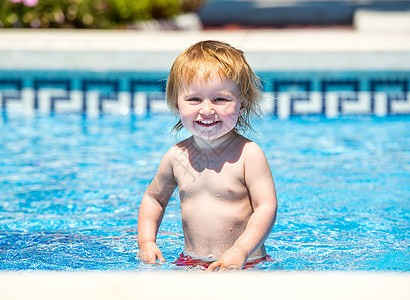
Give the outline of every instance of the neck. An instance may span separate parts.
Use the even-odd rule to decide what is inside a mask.
[[[202,150],[213,149],[215,149],[221,147],[226,144],[228,144],[228,141],[233,140],[231,139],[235,138],[236,134],[234,131],[231,131],[226,134],[216,139],[212,140],[207,140],[200,138],[196,136],[193,136],[197,147]]]

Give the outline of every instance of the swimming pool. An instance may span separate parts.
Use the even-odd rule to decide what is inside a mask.
[[[163,154],[177,139],[168,134],[176,119],[169,114],[123,115],[102,115],[98,117],[89,117],[79,114],[41,115],[24,116],[20,114],[4,113],[0,118],[0,191],[0,270],[185,270],[172,264],[183,250],[184,245],[177,192],[171,200],[159,232],[158,242],[168,263],[161,266],[149,266],[142,264],[135,258],[137,251],[137,212],[142,195],[153,176]],[[410,152],[409,115],[384,117],[366,116],[347,116],[331,119],[321,116],[295,117],[285,120],[268,115],[255,125],[260,135],[251,137],[259,143],[267,155],[276,183],[279,206],[277,222],[266,243],[267,249],[274,261],[257,265],[256,270],[323,270],[410,271],[409,238]]]

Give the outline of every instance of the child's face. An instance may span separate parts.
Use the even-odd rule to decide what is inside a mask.
[[[242,110],[238,87],[236,83],[228,79],[222,79],[218,76],[214,76],[207,80],[204,80],[199,76],[189,85],[183,87],[178,94],[178,109],[180,118],[183,126],[195,136],[207,140],[213,140],[223,136],[232,130],[235,126]]]

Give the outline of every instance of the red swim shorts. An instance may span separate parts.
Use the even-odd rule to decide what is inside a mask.
[[[191,266],[196,267],[200,267],[201,269],[205,269],[209,267],[209,265],[214,262],[212,261],[204,261],[199,259],[193,258],[191,256],[181,253],[180,257],[174,262],[175,265],[180,266],[190,267]],[[260,263],[266,261],[273,261],[269,255],[266,255],[266,256],[246,262],[243,268],[244,269],[246,269],[251,268]]]

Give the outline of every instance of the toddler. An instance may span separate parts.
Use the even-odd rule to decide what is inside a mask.
[[[258,115],[258,101],[261,97],[260,83],[245,59],[243,52],[225,43],[214,41],[204,41],[195,44],[184,51],[177,57],[171,69],[167,83],[166,96],[168,106],[180,119],[173,129],[176,133],[184,127],[192,136],[176,144],[167,151],[160,163],[157,173],[144,194],[138,216],[138,232],[139,258],[146,263],[153,264],[166,261],[156,243],[156,236],[169,200],[177,186],[179,191],[183,230],[185,241],[185,250],[178,263],[200,262],[206,264],[208,271],[240,269],[266,256],[264,242],[270,233],[276,219],[277,203],[274,183],[270,168],[263,152],[259,146],[238,133],[250,128],[250,117]]]

